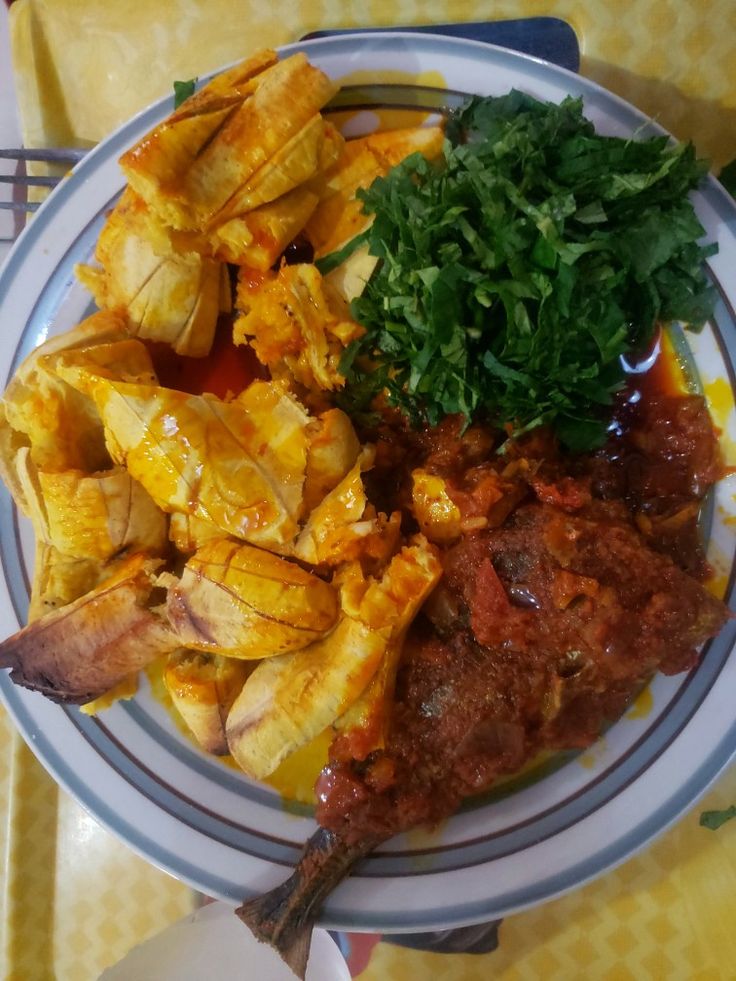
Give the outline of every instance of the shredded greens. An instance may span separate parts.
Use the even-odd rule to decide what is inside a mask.
[[[700,327],[712,309],[713,297],[702,263],[716,248],[698,244],[704,232],[687,197],[707,171],[690,144],[673,145],[665,136],[642,140],[600,136],[583,116],[581,99],[568,98],[556,106],[514,91],[505,97],[473,98],[448,123],[442,160],[432,163],[415,153],[359,194],[366,213],[375,216],[369,231],[320,263],[324,272],[346,258],[362,240],[381,261],[362,295],[353,301],[352,314],[367,332],[347,349],[340,366],[348,381],[341,402],[348,411],[363,412],[381,391],[415,423],[435,424],[446,414],[461,413],[469,420],[479,413],[518,432],[551,423],[566,446],[579,451],[600,445],[606,434],[606,408],[624,381],[621,356],[648,343],[659,321],[681,320]]]
[[[195,78],[184,81],[175,80],[173,83],[174,93],[174,110],[178,109],[182,103],[194,93],[197,79]]]
[[[734,805],[722,810],[711,810],[702,812],[700,816],[699,824],[703,827],[713,830],[718,830],[723,824],[732,819],[736,818],[736,805]]]

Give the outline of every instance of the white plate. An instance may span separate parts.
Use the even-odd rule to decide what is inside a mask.
[[[99,981],[200,981],[213,975],[213,965],[217,965],[216,981],[294,981],[295,975],[273,948],[256,940],[253,934],[234,916],[231,907],[221,903],[212,903],[201,908],[135,948],[122,960],[101,974]],[[335,942],[326,931],[317,929],[313,932],[305,981],[351,981],[348,966]]]
[[[674,678],[657,678],[652,686],[653,706],[648,713],[622,719],[594,749],[505,798],[466,809],[433,834],[417,832],[394,840],[368,859],[330,898],[321,921],[331,927],[399,932],[437,929],[497,918],[575,887],[620,862],[670,824],[705,791],[736,750],[736,723],[732,694],[736,686],[736,659],[729,656],[736,634],[735,620],[708,646],[697,670]],[[3,673],[0,682],[4,700],[33,749],[55,778],[107,827],[151,861],[208,894],[233,902],[271,887],[284,878],[314,826],[311,816],[286,812],[278,795],[202,754],[181,736],[162,707],[145,691],[94,720],[13,686]],[[92,152],[56,190],[18,242],[0,276],[0,383],[8,378],[23,356],[51,332],[67,330],[89,310],[89,296],[73,281],[72,266],[90,256],[106,210],[124,185],[116,162],[120,154],[172,109],[168,99],[137,116]],[[558,101],[568,94],[584,96],[586,113],[603,133],[660,132],[629,105],[584,79],[544,62],[482,44],[440,37],[384,34],[323,39],[283,49],[303,51],[335,79],[357,70],[441,73],[449,90],[500,95],[515,86],[543,99]],[[721,250],[709,263],[721,294],[712,325],[689,339],[702,381],[725,378],[733,391],[736,326],[736,207],[719,185],[711,179],[696,197],[697,214]],[[25,618],[32,537],[5,494],[0,501],[0,625],[11,634]],[[727,519],[734,516],[733,476],[718,486],[709,511],[710,557],[728,581],[727,596],[733,596],[734,533]],[[732,404],[717,419],[731,441],[736,435]]]

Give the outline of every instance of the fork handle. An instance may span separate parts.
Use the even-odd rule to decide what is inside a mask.
[[[49,148],[43,149],[37,148],[15,148],[13,149],[0,149],[0,159],[11,159],[48,162],[79,162],[90,150],[79,148]]]

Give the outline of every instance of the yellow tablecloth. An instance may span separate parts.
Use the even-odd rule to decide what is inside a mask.
[[[563,18],[575,28],[581,45],[581,71],[650,113],[679,138],[691,138],[717,169],[736,156],[736,4],[731,0],[431,0],[304,0],[299,5],[291,0],[161,0],[156,4],[136,4],[123,0],[19,0],[10,8],[13,52],[25,143],[39,146],[95,143],[145,104],[170,91],[172,79],[197,76],[264,46],[278,46],[320,28],[406,25],[550,15]],[[698,827],[698,811],[736,802],[736,770],[730,771],[700,805],[650,848],[598,881],[542,907],[510,917],[501,925],[499,950],[487,955],[435,955],[377,944],[360,976],[361,981],[552,979],[726,981],[736,977],[736,820],[715,834]],[[0,914],[5,928],[0,935],[0,976],[8,981],[91,981],[135,944],[187,913],[197,898],[184,886],[150,866],[104,832],[48,778],[0,710],[0,739],[7,750],[0,757]]]
[[[171,91],[171,79],[195,77],[260,47],[281,45],[317,29],[440,23],[546,15],[564,18],[577,32],[582,52],[581,73],[603,84],[653,116],[678,137],[694,139],[701,154],[710,155],[716,167],[736,157],[736,4],[731,0],[434,0],[269,0],[160,0],[156,3],[129,3],[124,0],[18,0],[11,9],[14,54],[25,135],[29,142],[67,144],[73,139],[96,142],[151,100]]]

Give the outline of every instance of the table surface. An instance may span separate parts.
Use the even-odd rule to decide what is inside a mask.
[[[60,115],[51,95],[22,91],[25,140],[44,144],[52,124],[57,142],[94,141],[168,88],[171,77],[189,78],[260,47],[285,43],[319,28],[434,23],[542,15],[562,17],[576,29],[581,47],[581,71],[649,112],[680,138],[693,138],[700,153],[710,156],[716,169],[736,156],[736,4],[731,0],[574,0],[481,2],[477,0],[370,0],[362,4],[332,0],[306,0],[300,6],[281,0],[262,5],[246,0],[234,11],[230,0],[161,0],[155,8],[105,0],[19,0],[34,45],[43,44],[46,57],[74,43],[76,57],[58,60],[58,90],[73,101],[80,65],[96,65],[97,97],[86,108]],[[698,812],[736,803],[736,768],[732,768],[694,809],[649,848],[595,882],[546,905],[505,919],[497,951],[482,955],[439,955],[399,948],[370,935],[348,937],[350,971],[364,981],[517,979],[709,979],[726,981],[736,975],[736,820],[715,834],[698,827]],[[189,912],[203,898],[137,856],[101,828],[45,774],[0,707],[0,874],[0,978],[9,981],[91,981],[136,944]],[[9,51],[7,12],[0,5],[0,146],[18,145],[20,132]],[[13,218],[0,211],[0,262],[13,232]],[[152,43],[164,75],[138,68],[150,63]],[[115,101],[116,113],[94,111],[107,99]],[[46,116],[33,101],[46,103]]]

